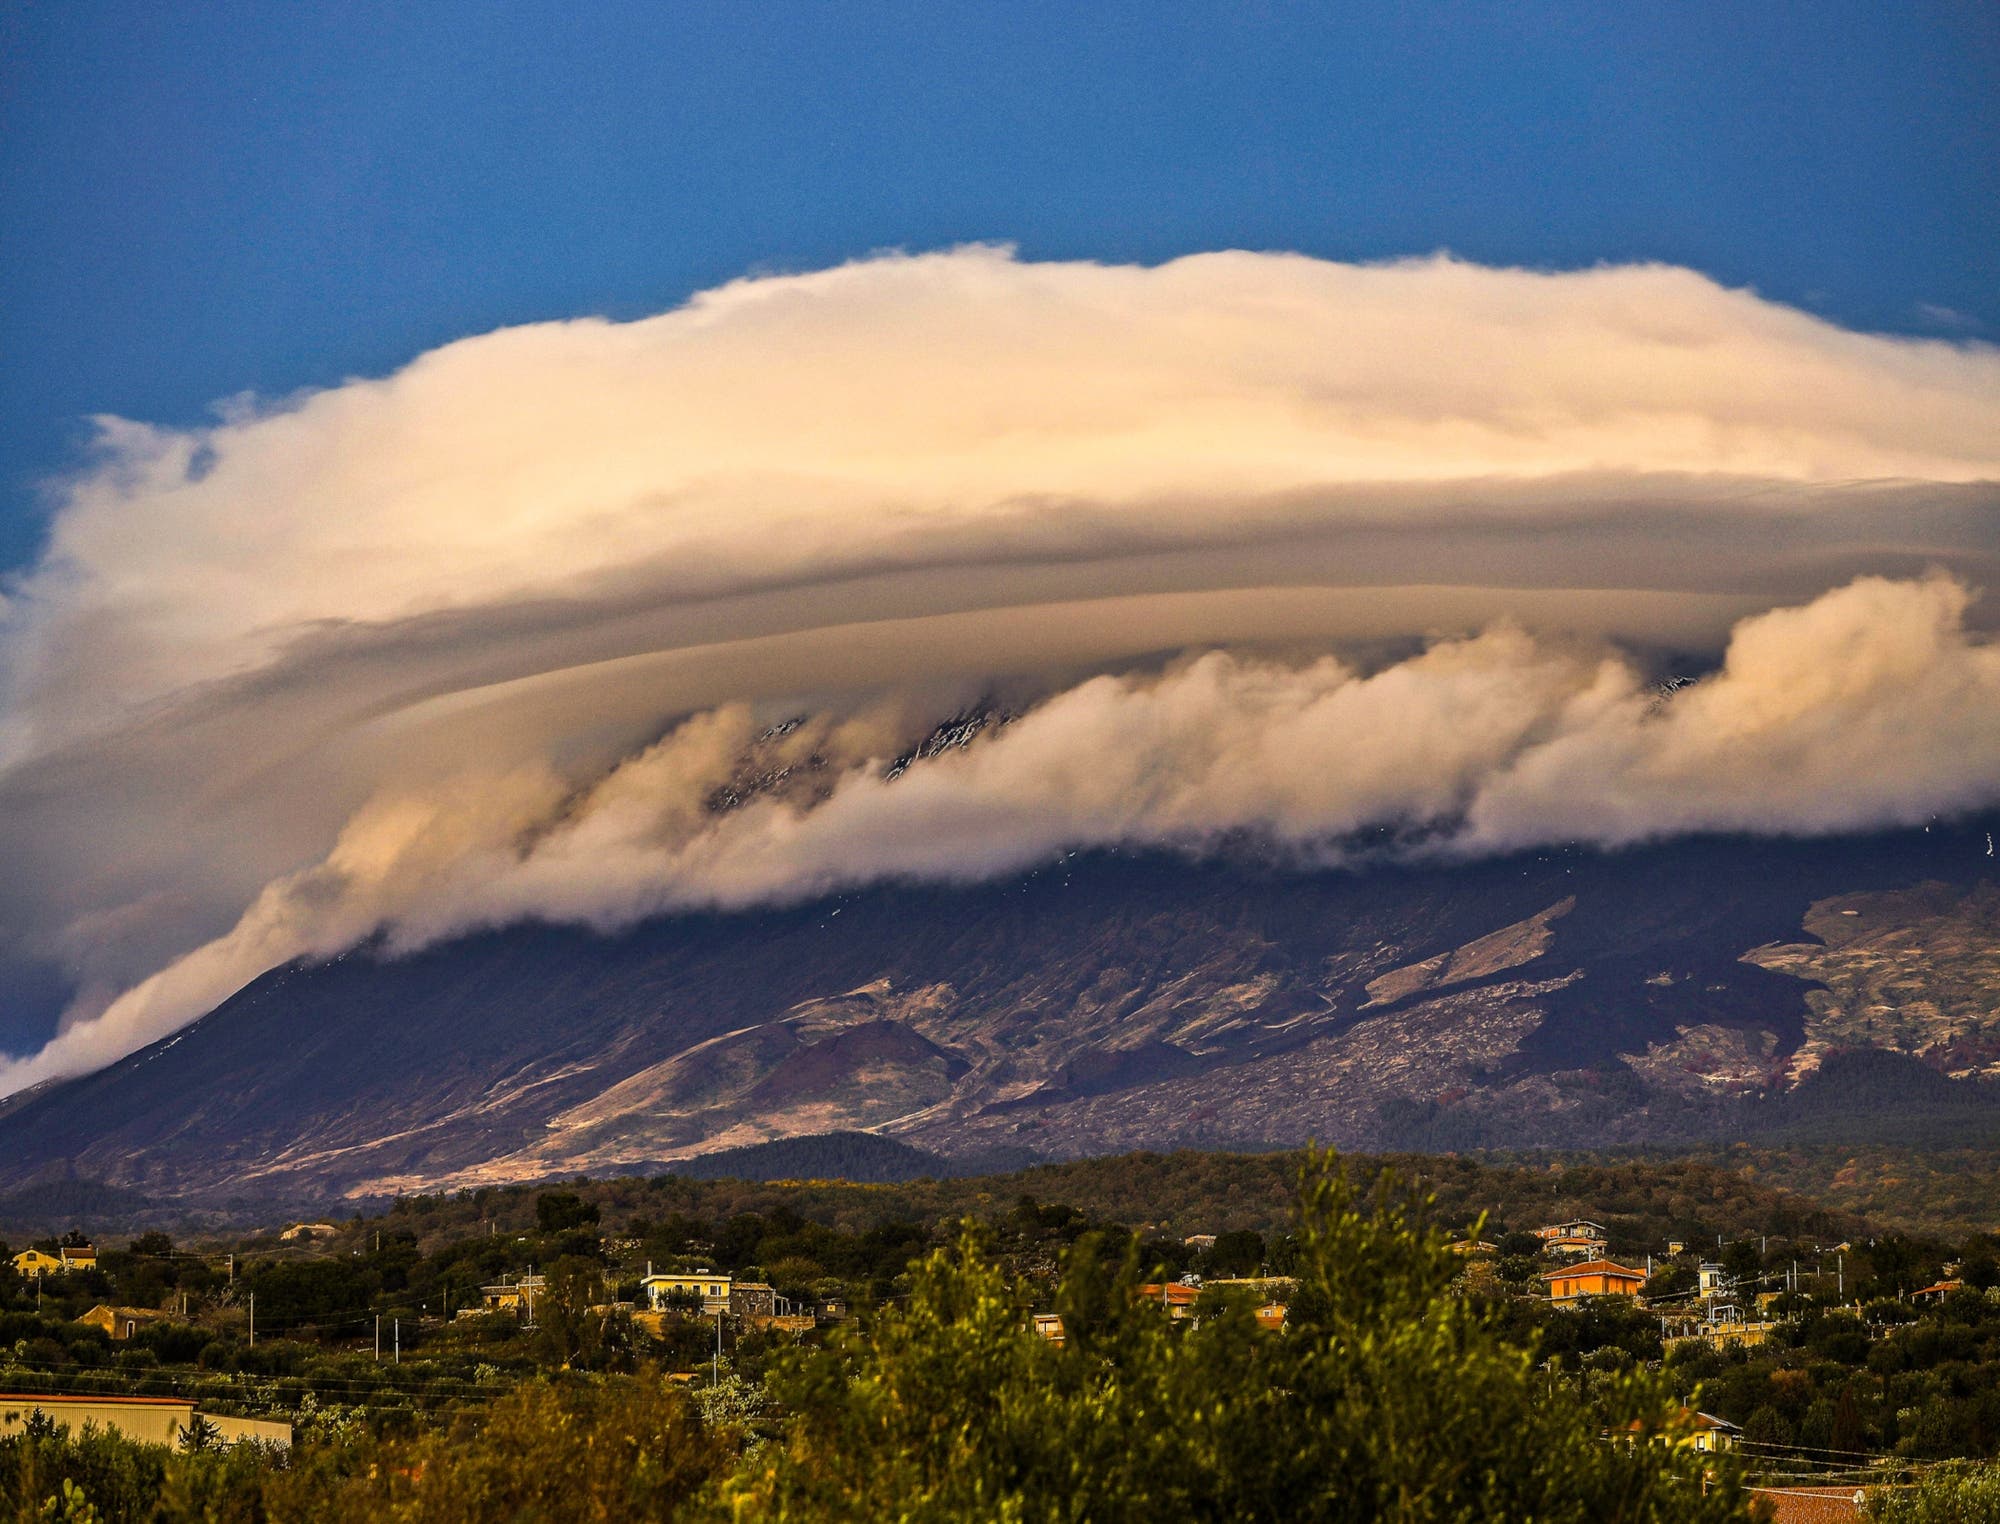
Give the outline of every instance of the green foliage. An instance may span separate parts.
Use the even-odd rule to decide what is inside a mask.
[[[1311,1159],[1303,1170],[1297,1232],[1298,1291],[1283,1335],[1262,1335],[1243,1311],[1177,1327],[1137,1296],[1143,1265],[1131,1249],[1114,1260],[1104,1239],[1087,1236],[1070,1253],[1057,1305],[1069,1337],[1060,1349],[1024,1329],[1025,1309],[976,1230],[922,1264],[908,1306],[880,1321],[870,1338],[799,1356],[772,1383],[796,1417],[788,1436],[727,1484],[740,1512],[762,1518],[1035,1519],[1719,1519],[1744,1517],[1741,1493],[1703,1490],[1670,1444],[1605,1444],[1601,1426],[1658,1426],[1667,1407],[1663,1390],[1642,1378],[1606,1382],[1596,1412],[1544,1384],[1528,1351],[1506,1341],[1486,1312],[1448,1292],[1456,1266],[1387,1188],[1365,1203],[1330,1160]]]
[[[1883,1524],[2000,1524],[2000,1466],[1958,1463],[1937,1467],[1926,1474],[1915,1486],[1905,1489],[1885,1489],[1870,1501],[1869,1516]]]
[[[597,1223],[600,1215],[598,1205],[573,1192],[548,1192],[538,1196],[536,1202],[536,1219],[539,1230],[545,1234],[562,1233]]]
[[[184,1427],[180,1437],[179,1447],[185,1452],[198,1452],[217,1448],[221,1442],[221,1433],[217,1426],[202,1414],[196,1413]]]
[[[426,1524],[484,1524],[493,1520],[535,1520],[540,1524],[637,1519],[666,1521],[691,1517],[706,1487],[732,1462],[736,1450],[727,1431],[706,1425],[686,1396],[649,1376],[586,1386],[537,1381],[446,1429],[405,1441],[324,1453],[290,1472],[271,1475],[266,1485],[270,1518],[324,1521],[422,1521]]]
[[[1265,1245],[1261,1235],[1250,1229],[1236,1229],[1217,1235],[1215,1244],[1204,1255],[1204,1270],[1207,1274],[1226,1277],[1256,1275],[1264,1265]]]

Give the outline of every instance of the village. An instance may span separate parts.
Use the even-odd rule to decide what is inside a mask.
[[[159,1442],[291,1444],[294,1417],[260,1395],[259,1372],[355,1398],[357,1367],[372,1371],[374,1405],[422,1414],[427,1391],[477,1370],[487,1391],[552,1364],[627,1368],[650,1361],[691,1387],[753,1378],[778,1351],[896,1303],[907,1264],[940,1230],[830,1231],[784,1213],[711,1222],[635,1219],[609,1232],[583,1197],[560,1190],[539,1195],[533,1232],[465,1234],[423,1253],[407,1227],[300,1221],[232,1249],[180,1248],[158,1233],[102,1255],[80,1229],[9,1253],[13,1290],[0,1317],[0,1436],[38,1420],[79,1429],[86,1423]],[[1730,1451],[1776,1483],[1820,1489],[1878,1478],[1920,1450],[1921,1414],[1890,1391],[1914,1363],[1874,1352],[1933,1313],[1983,1317],[1997,1280],[1991,1247],[1742,1234],[1697,1244],[1576,1216],[1514,1230],[1452,1233],[1440,1245],[1455,1295],[1476,1299],[1539,1342],[1550,1377],[1589,1385],[1620,1369],[1649,1365],[1686,1379],[1681,1442],[1704,1452]],[[1136,1284],[1133,1295],[1175,1325],[1239,1315],[1245,1330],[1283,1338],[1298,1289],[1287,1240],[1241,1230],[1165,1235],[1150,1228],[1140,1246],[1169,1273]],[[1059,1348],[1067,1338],[1062,1316],[1047,1300],[1063,1250],[1093,1228],[1078,1211],[1024,1200],[989,1227],[1019,1278],[1023,1327]],[[1801,1393],[1797,1379],[1758,1382],[1759,1369],[1782,1374],[1800,1352],[1837,1355],[1861,1380],[1836,1383],[1816,1364],[1826,1395],[1784,1405],[1770,1391]]]

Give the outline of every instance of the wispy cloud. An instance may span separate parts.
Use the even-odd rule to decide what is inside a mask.
[[[1969,335],[1981,332],[1984,326],[1976,317],[1948,306],[1926,302],[1917,304],[1917,315],[1924,326],[1940,332]]]

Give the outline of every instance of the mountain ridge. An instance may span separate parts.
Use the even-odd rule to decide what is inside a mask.
[[[1807,920],[1862,906],[1960,928],[1942,1009],[1966,1031],[1908,1055],[1976,1085],[2000,1036],[1982,920],[1995,883],[1981,823],[1817,841],[1698,838],[1612,853],[1575,849],[1464,863],[1300,871],[1237,856],[1084,853],[1002,882],[939,888],[891,885],[779,910],[674,916],[609,935],[541,923],[479,933],[390,960],[371,950],[269,971],[192,1025],[104,1070],[39,1091],[0,1112],[0,1188],[65,1171],[156,1196],[380,1194],[645,1169],[790,1136],[864,1130],[937,1154],[1063,1157],[1161,1147],[1377,1146],[1421,1137],[1472,1148],[1674,1142],[1756,1131],[1758,1110],[1863,1032],[1857,1004],[1908,976],[1910,928],[1841,916],[1866,959],[1833,971],[1764,965],[1823,956]],[[1938,1036],[1929,1016],[1895,1027],[1911,1043]]]

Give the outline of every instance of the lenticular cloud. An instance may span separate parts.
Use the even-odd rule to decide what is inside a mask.
[[[1224,837],[1318,859],[1376,827],[1447,854],[1581,838],[1613,845],[1687,830],[1824,831],[1923,818],[2000,799],[2000,664],[1976,590],[2000,569],[2000,358],[1989,348],[1858,335],[1669,267],[1535,274],[1434,259],[1363,268],[1282,255],[1210,254],[1155,268],[1031,264],[986,247],[736,283],[652,320],[545,324],[461,341],[403,369],[180,433],[107,420],[98,456],[68,484],[45,560],[0,603],[1,957],[62,961],[80,989],[68,1026],[42,1053],[0,1066],[0,1088],[93,1066],[173,1029],[269,966],[383,935],[398,948],[532,914],[610,926],[688,906],[769,904],[887,878],[957,879],[1009,872],[1073,848],[1119,843],[1202,851]],[[980,700],[991,720],[966,745],[898,767],[939,720]],[[1709,675],[1664,697],[1652,681],[1670,660]]]

